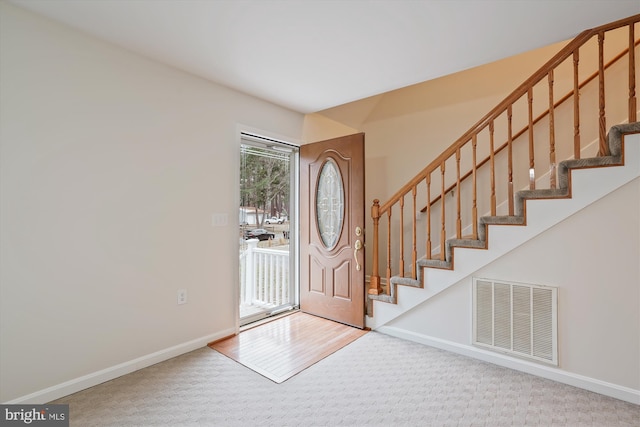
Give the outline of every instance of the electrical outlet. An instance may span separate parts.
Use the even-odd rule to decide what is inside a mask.
[[[187,302],[187,290],[185,289],[181,289],[177,291],[177,304],[179,305],[188,303]]]

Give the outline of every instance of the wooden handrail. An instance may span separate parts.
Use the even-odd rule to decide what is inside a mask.
[[[478,169],[491,160],[491,156],[499,153],[508,146],[508,142],[505,142],[494,150],[490,150],[490,155],[485,158],[476,165]],[[607,62],[604,66],[605,70],[609,68],[626,55],[634,51],[627,48]],[[553,108],[557,108],[572,97],[575,96],[575,89],[570,91],[553,104]],[[578,90],[583,88],[599,76],[599,72],[594,72],[583,81],[577,85]],[[535,125],[545,118],[549,113],[548,109],[544,111],[533,120],[533,125]],[[528,130],[528,126],[525,126],[512,136],[514,140],[520,137]],[[473,171],[471,169],[460,178],[462,182],[472,175]],[[445,195],[450,192],[456,187],[456,183],[446,188]],[[440,200],[440,194],[431,201],[432,206]],[[640,39],[634,42],[635,47],[640,46]],[[419,211],[423,213],[428,209],[426,205]],[[630,111],[635,111],[635,104],[630,105]],[[630,100],[635,95],[635,91],[630,93]],[[630,117],[631,122],[636,121],[636,117]],[[633,81],[635,75],[631,75],[630,81]],[[575,158],[579,158],[579,152],[577,156],[574,152]]]
[[[387,219],[386,278],[388,285],[392,275],[392,265],[398,268],[401,275],[405,277],[405,198],[411,191],[412,203],[411,226],[412,230],[411,249],[411,278],[417,279],[417,233],[416,198],[418,186],[425,184],[427,205],[420,212],[427,212],[425,250],[427,259],[432,259],[432,214],[439,215],[431,206],[440,200],[440,227],[433,227],[439,234],[440,253],[435,256],[441,261],[448,261],[446,247],[447,235],[455,235],[457,239],[462,239],[463,219],[472,226],[472,239],[478,239],[478,169],[487,164],[491,166],[489,178],[491,183],[490,207],[492,215],[496,215],[496,155],[507,148],[506,199],[508,203],[508,215],[514,215],[514,175],[514,166],[520,171],[521,160],[514,159],[514,146],[526,143],[528,155],[529,189],[535,189],[536,183],[535,176],[536,160],[541,158],[536,152],[534,128],[544,118],[549,117],[548,140],[548,160],[551,173],[549,185],[551,189],[556,188],[556,109],[573,98],[573,151],[575,159],[580,157],[580,116],[579,97],[580,89],[597,79],[597,114],[599,149],[598,156],[608,155],[605,132],[607,120],[605,105],[605,71],[627,54],[629,58],[628,120],[636,119],[635,49],[640,40],[635,40],[634,25],[640,21],[640,14],[589,30],[583,31],[542,66],[401,188],[386,202],[382,204],[375,200],[371,212],[374,226],[373,257],[369,294],[378,294],[383,291],[379,271],[379,228],[380,220],[386,212]],[[627,26],[629,31],[629,43],[626,49],[605,64],[604,59],[605,32]],[[597,71],[580,83],[578,70],[580,48],[597,36]],[[571,58],[573,63],[573,88],[558,101],[554,101],[554,70]],[[547,85],[547,108],[534,118],[534,90],[544,79]],[[526,102],[526,125],[514,135],[513,128],[514,105],[522,100]],[[400,238],[393,245],[399,259],[392,261],[392,208],[398,203]],[[488,129],[490,152],[483,160],[477,162],[477,146],[480,135]],[[496,120],[504,120],[506,114],[507,141],[496,148],[494,142]],[[463,207],[461,198],[462,183],[466,181],[472,177],[469,200]],[[471,149],[471,170],[461,174],[462,154],[467,160]],[[432,200],[431,177],[439,170],[440,182]],[[457,196],[448,209],[442,201],[453,190],[457,191]],[[453,176],[453,183],[447,187],[447,162],[455,163],[454,169],[448,173]],[[455,231],[447,230],[453,220]],[[527,133],[527,139],[519,138]],[[446,213],[451,217],[448,224]],[[385,291],[390,295],[390,286]]]

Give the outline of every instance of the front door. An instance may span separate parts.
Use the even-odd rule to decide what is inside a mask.
[[[364,329],[365,298],[364,265],[364,136],[362,133],[301,146],[300,152],[300,307],[302,311]]]

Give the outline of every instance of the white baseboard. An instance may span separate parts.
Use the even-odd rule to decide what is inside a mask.
[[[231,328],[220,332],[183,343],[104,369],[65,382],[3,403],[6,404],[44,404],[119,377],[203,347],[213,341],[235,334],[237,329]]]
[[[558,368],[542,365],[474,347],[420,334],[391,326],[382,326],[374,330],[388,335],[448,351],[530,374],[604,395],[635,404],[640,405],[640,390],[633,389],[565,371]]]

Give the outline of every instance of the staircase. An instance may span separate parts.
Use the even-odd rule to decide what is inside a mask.
[[[385,203],[375,200],[372,208],[373,230],[373,256],[367,325],[374,330],[439,293],[598,199],[640,175],[640,135],[635,135],[632,144],[624,144],[625,135],[640,134],[640,124],[637,119],[636,83],[637,47],[640,42],[635,36],[640,14],[627,19],[583,32],[571,42]],[[571,87],[563,97],[554,95],[564,87]],[[405,198],[411,199],[413,209],[405,209]],[[386,265],[386,276],[379,276],[380,265]],[[580,62],[595,63],[593,71]],[[617,123],[607,133],[607,124]],[[543,93],[543,103],[537,101]]]
[[[475,272],[601,198],[640,176],[640,122],[618,125],[610,130],[609,137],[614,155],[600,158],[585,159],[581,161],[569,160],[561,163],[559,170],[565,183],[551,195],[549,190],[521,191],[516,194],[516,210],[519,214],[511,216],[480,217],[479,239],[450,239],[446,244],[447,261],[418,259],[418,278],[391,276],[389,294],[369,295],[370,301],[376,301],[375,308],[370,307],[375,315],[367,318],[367,326],[375,330],[396,318],[470,276]],[[623,166],[602,170],[597,168],[609,166]],[[453,269],[454,253],[456,263]],[[601,179],[606,175],[606,180]]]

